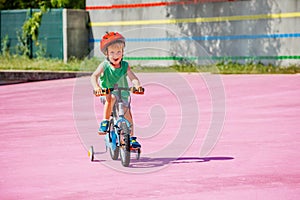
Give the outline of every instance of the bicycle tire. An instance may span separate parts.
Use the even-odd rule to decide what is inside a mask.
[[[130,137],[129,128],[128,128],[126,123],[122,122],[124,123],[121,123],[120,127],[122,131],[123,142],[121,146],[120,147],[120,154],[121,162],[124,167],[128,167],[130,163]]]
[[[115,150],[112,150],[112,148],[108,148],[110,149],[110,155],[112,159],[113,160],[117,160],[119,156],[119,147],[117,146]]]
[[[116,148],[113,150],[110,145],[109,149],[110,155],[112,159],[113,160],[117,160],[119,156],[119,148],[118,144],[116,144]],[[114,122],[112,118],[109,125],[109,133],[107,134],[111,134],[111,130],[112,132],[114,128]],[[116,141],[117,143],[120,141]],[[112,142],[111,140],[110,142]]]
[[[88,152],[88,156],[89,156],[91,162],[95,161],[94,160],[94,147],[92,146],[90,146],[90,148]]]

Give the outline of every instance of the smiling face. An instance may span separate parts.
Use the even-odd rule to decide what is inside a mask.
[[[123,53],[124,43],[118,43],[120,42],[116,43],[115,43],[109,46],[108,45],[107,52],[107,56],[109,60],[112,64],[112,65],[117,66],[118,66],[121,61],[123,57]]]

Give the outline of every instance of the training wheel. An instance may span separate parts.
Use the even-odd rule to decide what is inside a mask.
[[[140,159],[141,149],[139,147],[137,150],[136,159],[139,160]]]
[[[90,159],[90,161],[94,161],[94,150],[93,146],[90,146],[90,148],[88,152],[88,155]]]

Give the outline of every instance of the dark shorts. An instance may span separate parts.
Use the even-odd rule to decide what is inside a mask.
[[[128,100],[126,100],[122,98],[123,105],[127,107],[129,107],[129,104]],[[106,101],[106,97],[104,96],[100,96],[100,99],[101,103],[105,104]],[[116,98],[116,102],[118,102],[119,101],[118,96],[111,94]]]

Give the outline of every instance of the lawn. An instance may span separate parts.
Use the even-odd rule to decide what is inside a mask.
[[[270,64],[266,65],[260,62],[255,63],[253,62],[243,64],[236,62],[228,61],[224,61],[213,65],[199,66],[187,64],[176,64],[168,67],[154,66],[149,67],[145,66],[131,66],[134,72],[140,72],[205,72],[224,74],[291,74],[300,73],[300,65],[280,66],[275,66]],[[61,71],[90,72],[94,71],[101,61],[100,59],[96,58],[80,60],[78,59],[72,59],[65,64],[62,60],[56,59],[39,58],[37,59],[30,59],[23,56],[9,55],[7,56],[0,56],[0,70],[31,70],[54,71]]]

